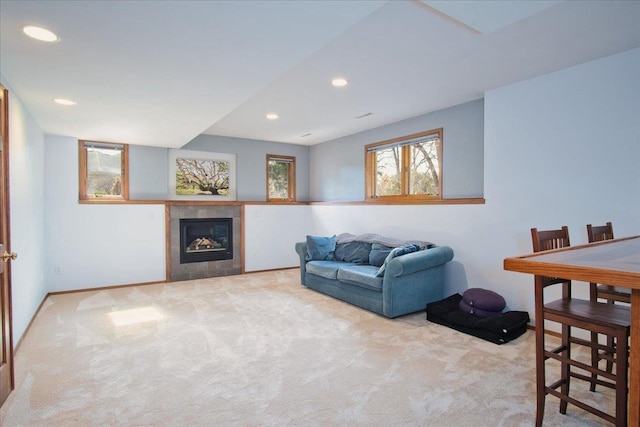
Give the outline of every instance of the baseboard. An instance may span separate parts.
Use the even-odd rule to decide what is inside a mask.
[[[244,271],[243,274],[249,274],[267,272],[271,272],[289,270],[300,268],[299,266],[294,266],[292,267],[285,267],[272,269],[256,270],[248,271]]]
[[[24,331],[20,338],[16,343],[14,346],[13,351],[14,357],[17,352],[25,337],[29,331],[32,325],[44,304],[46,300],[49,296],[51,294],[47,293],[37,308],[32,316],[30,321]]]
[[[57,295],[73,293],[86,292],[105,290],[142,286],[153,285],[157,284],[168,283],[168,281],[155,281],[151,282],[146,282],[127,284],[121,285],[117,285],[98,287],[89,288],[72,290],[58,291],[51,292],[47,295]]]
[[[561,334],[558,332],[545,329],[545,333],[546,335],[550,335],[559,338],[561,338]],[[534,331],[536,330],[535,325],[528,324],[527,327],[527,329]]]

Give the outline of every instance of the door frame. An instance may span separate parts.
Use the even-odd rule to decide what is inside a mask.
[[[0,406],[4,403],[15,385],[13,356],[12,315],[11,269],[11,261],[4,262],[0,259],[0,334],[2,334],[2,344],[0,348]],[[9,107],[9,91],[0,84],[0,130],[1,134],[0,171],[0,241],[4,246],[0,253],[11,252],[10,237],[9,183],[9,125],[8,121]]]

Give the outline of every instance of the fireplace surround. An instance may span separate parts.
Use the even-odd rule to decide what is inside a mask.
[[[170,202],[167,207],[169,231],[168,260],[169,270],[167,275],[170,281],[180,281],[211,277],[225,276],[241,274],[242,270],[241,261],[241,204],[227,203]],[[219,255],[217,259],[209,260],[199,260],[192,262],[181,263],[181,249],[184,245],[181,236],[181,220],[197,220],[193,223],[199,225],[200,221],[210,219],[223,219],[229,222],[230,228],[228,238],[230,257],[222,259]],[[208,229],[195,227],[196,234],[201,234]],[[207,245],[205,241],[201,249],[218,249],[203,247],[206,246],[216,246],[216,244]],[[225,258],[228,254],[224,251],[207,251],[197,252],[200,254],[210,252],[225,252]],[[222,246],[223,242],[215,242]],[[212,235],[213,240],[218,240]],[[207,236],[196,236],[200,238]]]

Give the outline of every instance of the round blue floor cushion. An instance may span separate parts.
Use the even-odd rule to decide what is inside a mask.
[[[470,314],[482,318],[493,317],[502,314],[502,311],[492,311],[484,310],[474,307],[476,306],[471,306],[464,302],[464,300],[460,300],[459,304],[459,308],[462,312]]]
[[[502,296],[495,292],[490,290],[479,288],[470,288],[463,293],[463,300],[466,305],[483,311],[494,312],[501,312],[506,306],[506,301]]]

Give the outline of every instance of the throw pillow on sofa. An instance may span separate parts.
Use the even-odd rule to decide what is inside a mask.
[[[335,251],[335,259],[338,261],[343,261],[358,264],[369,264],[369,255],[372,247],[371,243],[357,241],[345,243],[336,244]]]
[[[307,250],[306,261],[317,260],[335,260],[336,237],[335,235],[331,237],[315,236],[307,235],[306,238]]]
[[[393,258],[410,253],[415,252],[420,250],[422,248],[416,244],[411,244],[413,245],[408,245],[395,248],[391,250],[389,254],[386,258],[383,264],[379,269],[376,275],[378,277],[383,277],[387,265]]]
[[[369,264],[373,266],[380,267],[383,265],[385,260],[393,248],[377,243],[373,243],[371,246],[371,250],[369,254]]]

